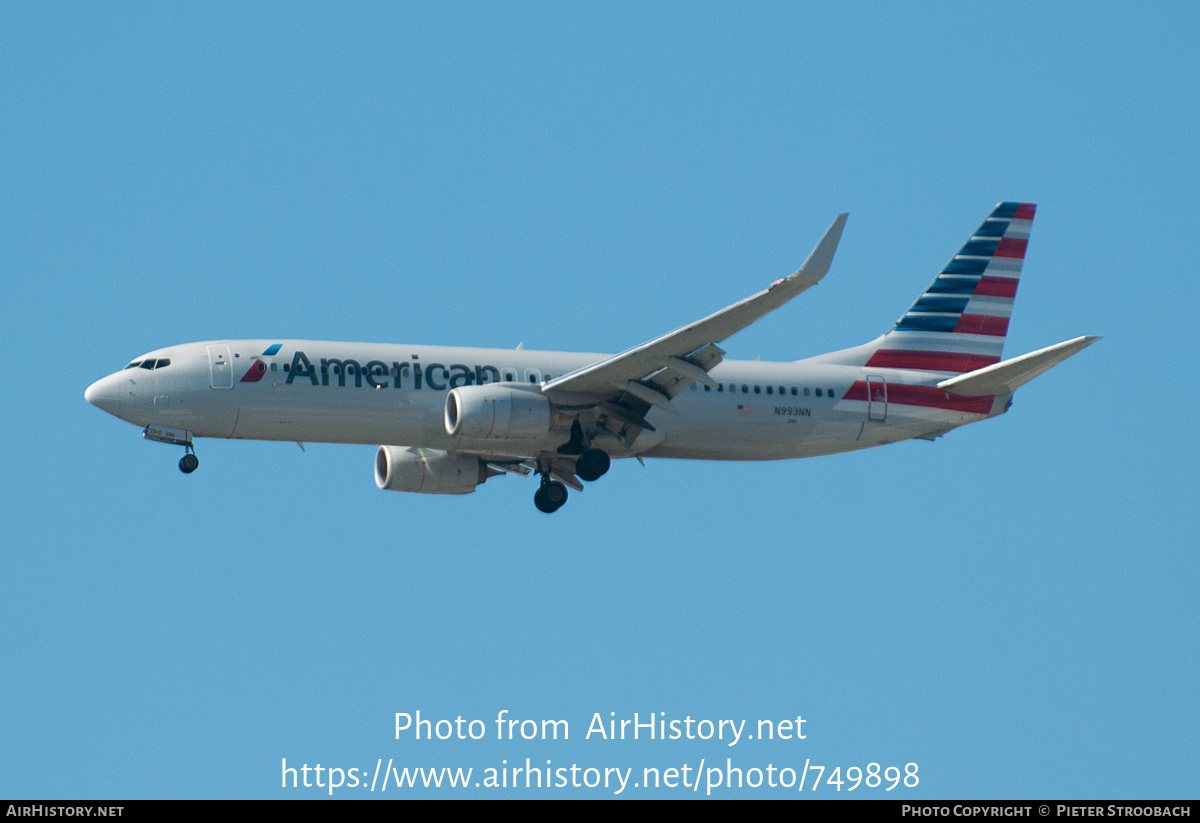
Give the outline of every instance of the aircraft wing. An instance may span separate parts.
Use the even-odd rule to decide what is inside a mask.
[[[719,362],[724,352],[716,344],[754,322],[819,282],[829,269],[848,215],[842,213],[834,221],[799,270],[758,293],[706,317],[608,358],[547,382],[542,391],[611,397],[616,391],[631,394],[648,404],[670,410],[669,399],[695,381],[714,384],[707,372]]]

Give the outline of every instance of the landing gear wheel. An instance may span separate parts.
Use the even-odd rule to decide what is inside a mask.
[[[567,490],[564,485],[556,481],[551,481],[542,485],[535,494],[534,499],[536,508],[545,513],[553,513],[565,503],[567,498]]]
[[[196,470],[199,464],[198,459],[195,454],[189,452],[183,456],[179,462],[180,471],[185,474],[189,474]]]
[[[576,474],[583,480],[589,482],[597,480],[608,471],[611,461],[609,455],[602,450],[593,448],[584,452],[576,462],[575,466]]]
[[[556,509],[560,507],[566,502],[568,494],[566,487],[561,482],[553,481],[544,486],[545,497]]]

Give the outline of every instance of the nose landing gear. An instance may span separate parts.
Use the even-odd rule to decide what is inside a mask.
[[[189,474],[195,471],[199,464],[199,460],[195,454],[191,431],[153,424],[145,427],[142,433],[143,439],[175,445],[181,445],[185,447],[185,455],[179,460],[179,470],[185,474]]]
[[[186,447],[187,451],[183,457],[179,460],[179,470],[185,474],[190,474],[197,469],[199,464],[198,457],[195,455],[193,445],[189,442]]]

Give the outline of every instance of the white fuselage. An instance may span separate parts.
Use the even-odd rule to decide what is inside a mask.
[[[519,384],[534,390],[544,382],[605,359],[604,354],[314,341],[229,340],[184,344],[150,352],[134,362],[156,361],[153,369],[136,366],[108,375],[87,389],[88,401],[135,425],[181,428],[199,437],[312,442],[404,445],[475,454],[536,454],[553,450],[567,440],[566,428],[530,440],[467,439],[448,435],[444,417],[447,392],[458,386],[497,382]],[[846,451],[935,434],[1003,412],[1009,397],[952,398],[932,386],[940,377],[929,372],[841,365],[813,360],[770,362],[725,360],[711,370],[712,388],[695,382],[671,401],[672,412],[653,407],[645,418],[655,429],[642,431],[631,444],[607,448],[612,455],[727,460],[787,459]]]

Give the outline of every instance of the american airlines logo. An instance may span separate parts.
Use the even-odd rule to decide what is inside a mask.
[[[491,365],[442,364],[438,363],[421,364],[415,354],[411,362],[402,363],[397,361],[389,363],[373,359],[363,364],[353,359],[321,358],[315,366],[304,351],[297,350],[288,369],[287,384],[306,379],[314,386],[331,386],[346,387],[350,379],[355,388],[367,387],[375,389],[404,388],[407,378],[407,387],[417,390],[424,388],[440,391],[465,386],[501,381],[500,369]]]

